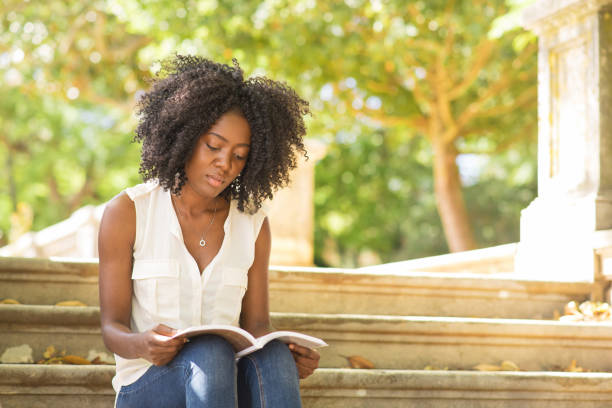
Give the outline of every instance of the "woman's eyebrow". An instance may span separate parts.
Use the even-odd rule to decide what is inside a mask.
[[[219,134],[215,132],[210,131],[209,134],[210,134],[214,135],[222,140],[227,143],[228,142],[229,142],[226,138]],[[246,143],[241,143],[237,145],[240,146],[250,147],[250,144]]]

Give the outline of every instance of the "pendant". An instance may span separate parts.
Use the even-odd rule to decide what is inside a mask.
[[[205,247],[206,245],[206,241],[203,239],[202,238],[199,242],[199,244],[201,247]]]

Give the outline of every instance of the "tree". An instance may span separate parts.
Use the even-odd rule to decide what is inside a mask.
[[[23,201],[35,203],[35,229],[56,221],[77,205],[105,200],[137,179],[137,150],[134,144],[125,149],[135,124],[132,114],[135,97],[146,85],[155,61],[176,52],[201,54],[226,62],[236,56],[248,74],[268,73],[286,81],[312,102],[314,114],[309,127],[311,134],[332,143],[348,129],[366,143],[368,134],[383,138],[384,144],[373,146],[381,157],[403,158],[409,169],[416,150],[430,155],[438,211],[450,250],[470,249],[476,245],[464,199],[457,159],[469,153],[496,154],[526,140],[535,133],[535,45],[522,31],[509,31],[496,38],[490,36],[493,19],[507,11],[503,0],[463,2],[442,1],[288,0],[244,1],[115,0],[90,3],[53,0],[43,3],[9,0],[0,9],[0,73],[6,81],[0,86],[6,98],[0,106],[2,125],[0,155],[10,176],[0,206],[5,215]],[[379,160],[380,174],[389,174],[386,165],[396,160]],[[403,218],[414,217],[407,201]],[[6,232],[8,217],[1,217],[0,226]],[[332,151],[344,152],[346,146],[332,145]]]
[[[401,0],[299,1],[269,0],[261,2],[243,2],[219,1],[216,6],[186,17],[188,22],[196,18],[206,31],[207,51],[217,55],[246,57],[249,62],[285,77],[312,99],[324,100],[326,108],[384,128],[399,128],[407,138],[417,135],[424,135],[432,146],[434,183],[437,206],[450,251],[473,249],[476,245],[464,199],[456,157],[463,153],[494,153],[502,151],[517,140],[533,136],[536,98],[536,44],[532,37],[516,29],[505,33],[498,38],[490,37],[495,18],[510,11],[503,0],[462,2],[441,0],[408,2]],[[338,131],[323,119],[316,131]],[[183,38],[197,38],[197,33],[181,30],[176,33]]]
[[[39,229],[64,218],[83,204],[100,202],[111,197],[127,184],[137,181],[138,150],[129,144],[134,121],[131,114],[135,90],[145,85],[140,78],[149,76],[139,70],[136,57],[132,52],[143,45],[142,37],[125,32],[125,25],[91,5],[52,0],[44,4],[10,1],[3,4],[0,41],[0,72],[5,80],[0,86],[3,97],[0,103],[0,158],[4,164],[8,182],[1,187],[0,210],[4,214],[13,213],[21,202],[35,209],[33,228]],[[6,232],[11,228],[10,218],[0,217],[4,236],[0,240],[6,242]]]

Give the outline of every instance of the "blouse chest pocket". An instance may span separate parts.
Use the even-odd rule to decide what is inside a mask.
[[[229,267],[224,267],[222,277],[220,289],[216,298],[217,302],[216,308],[220,315],[223,321],[233,324],[237,324],[240,316],[242,303],[242,299],[246,291],[248,282],[248,274],[246,269]]]
[[[180,280],[179,279],[179,265],[177,261],[173,260],[134,260],[132,275],[134,296],[136,301],[156,322],[169,324],[179,319]]]

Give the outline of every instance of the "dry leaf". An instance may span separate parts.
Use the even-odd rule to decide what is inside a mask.
[[[80,301],[76,300],[71,300],[67,301],[62,301],[55,304],[55,306],[87,306],[87,305]]]
[[[56,350],[54,346],[53,345],[49,345],[46,350],[43,354],[43,356],[45,359],[49,359],[53,357],[56,353]]]
[[[612,320],[612,311],[610,305],[604,302],[585,301],[578,305],[576,301],[571,301],[565,306],[564,311],[565,315],[558,318],[558,320],[567,322],[578,321],[608,321]]]
[[[363,357],[359,356],[343,356],[348,360],[350,367],[350,368],[363,369],[372,369],[374,368],[374,364],[370,361]]]
[[[513,362],[508,360],[501,362],[501,370],[504,371],[520,371],[520,368]]]
[[[447,371],[448,369],[448,367],[440,368],[435,366],[429,365],[427,365],[427,366],[423,368],[423,370],[432,371],[437,371],[442,370]]]
[[[67,355],[62,357],[62,359],[65,363],[79,365],[91,365],[92,363],[88,360],[82,357],[77,356],[73,355]]]
[[[584,372],[585,370],[581,367],[577,366],[577,364],[576,360],[572,360],[570,364],[567,368],[564,369],[565,372]]]
[[[500,366],[488,364],[480,364],[478,365],[473,367],[473,369],[480,371],[501,371],[502,369]]]
[[[37,364],[62,364],[64,363],[62,359],[62,357],[51,357],[51,358],[38,361]]]
[[[571,301],[567,303],[564,309],[564,314],[567,315],[577,314],[581,314],[578,309],[578,306],[576,302],[575,301]]]
[[[20,302],[14,299],[8,298],[7,298],[0,301],[0,304],[20,304]]]

